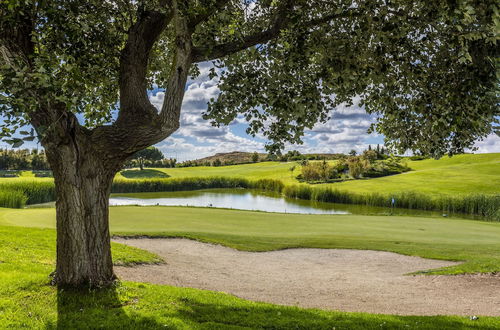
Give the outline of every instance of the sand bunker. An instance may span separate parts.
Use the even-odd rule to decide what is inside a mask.
[[[454,265],[454,262],[426,259],[387,252],[359,250],[325,249],[295,249],[267,252],[244,252],[217,245],[207,244],[185,239],[120,239],[114,241],[148,250],[161,256],[167,263],[159,265],[142,265],[134,267],[114,267],[119,277],[126,280],[204,289],[229,293],[242,298],[279,304],[357,312],[409,315],[483,315],[500,316],[500,276],[484,275],[439,276],[403,275],[412,272]]]

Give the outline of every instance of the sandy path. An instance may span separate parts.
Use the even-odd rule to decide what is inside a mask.
[[[114,267],[121,279],[227,292],[242,298],[279,304],[362,312],[409,315],[435,315],[440,314],[500,316],[500,276],[484,275],[442,276],[405,276],[406,273],[452,265],[454,262],[425,259],[378,251],[327,249],[295,249],[267,252],[243,252],[217,245],[207,244],[185,239],[114,239],[118,242],[148,250],[162,256],[167,263],[162,265],[145,265],[134,267]]]

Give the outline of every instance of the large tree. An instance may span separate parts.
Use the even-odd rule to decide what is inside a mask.
[[[495,0],[406,1],[402,0],[151,0],[145,1],[119,0],[0,0],[0,110],[4,118],[1,135],[17,146],[22,140],[14,135],[18,128],[30,123],[45,150],[54,174],[57,193],[57,262],[55,280],[60,285],[106,286],[114,281],[108,224],[108,198],[113,177],[131,155],[168,137],[179,128],[181,106],[188,76],[198,76],[197,62],[213,61],[215,67],[209,76],[218,76],[220,96],[209,104],[204,117],[215,125],[227,124],[240,114],[249,122],[249,134],[263,133],[270,139],[269,150],[279,150],[287,142],[299,143],[305,129],[329,118],[329,112],[341,103],[351,104],[356,99],[369,112],[377,115],[378,123],[372,128],[384,134],[393,147],[437,156],[460,152],[491,132],[498,110],[497,47],[498,9]],[[147,91],[157,87],[166,91],[163,104],[159,112],[149,101]]]

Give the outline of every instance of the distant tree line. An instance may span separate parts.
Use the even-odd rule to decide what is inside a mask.
[[[44,151],[35,149],[0,149],[0,170],[51,170],[49,165]]]
[[[281,155],[260,155],[256,152],[252,153],[246,161],[237,161],[220,158],[209,160],[192,160],[179,162],[174,158],[166,158],[159,148],[150,147],[140,151],[133,155],[125,165],[125,168],[142,168],[146,167],[153,168],[165,168],[207,166],[222,166],[269,161],[279,161],[283,162],[298,161],[303,167],[308,161],[321,160],[339,160],[339,165],[332,169],[325,165],[319,165],[314,162],[309,163],[310,167],[304,170],[315,178],[307,181],[331,180],[338,177],[343,173],[349,172],[352,177],[367,176],[377,176],[381,173],[387,173],[374,166],[375,161],[389,158],[390,150],[378,144],[375,149],[370,145],[359,157],[354,149],[347,154],[301,154],[298,150],[293,150]],[[50,170],[44,150],[32,149],[6,149],[0,149],[0,170]],[[409,158],[413,160],[421,160],[427,157],[416,155]]]

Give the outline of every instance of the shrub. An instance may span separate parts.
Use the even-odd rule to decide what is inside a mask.
[[[413,155],[415,156],[410,156],[409,159],[413,161],[418,161],[427,159],[429,158],[424,156],[418,155]]]
[[[347,161],[350,176],[356,179],[361,177],[365,172],[371,168],[370,163],[370,162],[365,159],[361,157],[349,157]]]
[[[335,168],[330,165],[325,161],[320,162],[308,162],[303,165],[301,171],[301,176],[305,181],[310,182],[328,182],[328,181],[339,177],[339,174]]]

